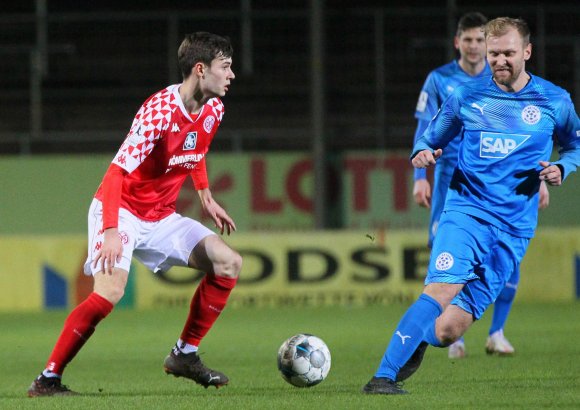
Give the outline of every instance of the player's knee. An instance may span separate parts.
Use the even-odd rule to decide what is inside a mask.
[[[232,269],[233,277],[238,277],[242,267],[243,260],[241,256],[238,252],[234,252],[234,254],[232,258]]]
[[[124,295],[124,287],[118,286],[109,286],[111,287],[101,288],[94,291],[107,300],[114,305],[115,305],[121,300]]]
[[[124,295],[128,276],[128,272],[119,269],[115,269],[112,275],[100,273],[97,273],[95,277],[94,290],[95,292],[110,302],[115,305],[121,300]]]
[[[462,336],[462,332],[457,327],[452,324],[438,323],[438,326],[436,328],[436,336],[443,346],[447,346],[458,340]]]
[[[230,249],[227,256],[223,258],[222,262],[220,263],[215,272],[216,276],[220,276],[234,279],[238,277],[241,270],[242,264],[242,259],[241,255],[237,252]]]

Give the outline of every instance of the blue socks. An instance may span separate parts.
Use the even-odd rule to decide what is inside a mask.
[[[443,311],[439,303],[434,299],[426,294],[422,294],[413,305],[412,304],[400,321],[390,342],[377,371],[374,377],[385,377],[394,381],[401,367],[406,363],[429,332],[433,333],[436,319]]]
[[[491,326],[489,332],[490,335],[499,330],[503,329],[511,309],[515,296],[520,277],[519,265],[514,271],[494,303],[493,313]]]
[[[435,326],[435,322],[433,322],[433,325],[426,330],[424,337],[424,341],[428,343],[430,345],[436,347],[444,347],[436,336],[435,331],[436,327]],[[461,337],[462,341],[463,337]]]
[[[501,329],[503,329],[508,316],[516,294],[516,289],[511,283],[507,283],[506,285],[494,303],[493,313],[491,326],[489,332],[490,335]]]

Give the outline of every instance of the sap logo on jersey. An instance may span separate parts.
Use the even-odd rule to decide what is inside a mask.
[[[523,144],[526,140],[530,138],[530,135],[496,133],[482,132],[480,142],[480,157],[485,158],[505,158],[510,154],[518,147]]]

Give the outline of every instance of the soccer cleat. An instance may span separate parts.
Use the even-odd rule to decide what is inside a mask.
[[[460,339],[448,346],[448,358],[451,359],[460,359],[465,357],[466,355],[465,345],[464,340]]]
[[[362,392],[366,394],[384,394],[389,395],[404,394],[408,394],[407,390],[402,389],[400,383],[395,382],[387,378],[378,377],[374,377],[362,388]]]
[[[413,354],[405,364],[401,368],[398,373],[396,378],[396,382],[400,382],[406,380],[418,370],[424,357],[425,352],[428,346],[428,342],[421,342]]]
[[[165,358],[164,365],[165,372],[176,377],[184,377],[192,380],[206,388],[210,386],[220,387],[228,384],[229,380],[223,373],[207,368],[202,362],[196,352],[187,354],[182,353],[175,347],[170,354]]]
[[[490,355],[509,356],[513,355],[515,353],[515,349],[505,337],[503,333],[503,328],[491,334],[487,339],[486,345],[485,347],[486,353]]]
[[[27,392],[28,396],[29,397],[56,396],[62,396],[77,395],[78,393],[72,391],[65,385],[61,384],[60,378],[56,377],[46,377],[41,374],[32,383]]]

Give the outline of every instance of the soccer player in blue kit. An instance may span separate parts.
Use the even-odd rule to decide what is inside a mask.
[[[521,261],[537,224],[540,181],[557,186],[580,165],[580,119],[567,92],[551,83],[525,71],[525,64],[531,55],[530,31],[525,21],[502,16],[489,22],[485,25],[486,54],[493,75],[462,84],[450,95],[413,149],[411,159],[414,167],[421,168],[434,165],[449,142],[461,131],[463,139],[459,149],[458,160],[447,195],[445,206],[434,241],[423,293],[401,318],[375,374],[362,390],[366,394],[405,394],[399,383],[409,377],[418,369],[428,345],[439,347],[447,346],[458,339],[498,296],[511,274]],[[550,162],[554,141],[559,145],[559,160]]]
[[[491,76],[491,71],[485,59],[486,51],[483,29],[488,20],[484,15],[478,12],[465,13],[459,20],[453,46],[458,50],[459,58],[430,72],[421,90],[414,117],[418,120],[414,141],[419,139],[443,103],[456,87],[470,80]],[[430,208],[429,238],[428,245],[430,249],[437,229],[447,193],[457,161],[461,132],[458,136],[448,143],[435,168],[433,190],[427,178],[427,174],[425,168],[416,168],[414,175],[415,182],[413,192],[415,202],[422,207]],[[503,330],[514,300],[520,276],[518,267],[514,271],[494,304],[492,320],[486,345],[487,354],[510,355],[516,351],[505,337]],[[465,344],[462,337],[449,346],[448,356],[452,359],[465,357]],[[543,182],[540,188],[540,208],[546,207],[549,201],[549,194],[546,186]]]

